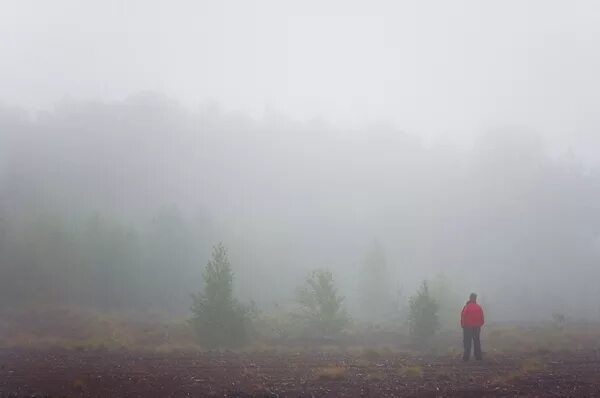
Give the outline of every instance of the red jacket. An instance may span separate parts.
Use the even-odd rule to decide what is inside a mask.
[[[468,302],[464,307],[461,314],[461,327],[481,327],[484,323],[484,315],[481,306],[474,302]]]

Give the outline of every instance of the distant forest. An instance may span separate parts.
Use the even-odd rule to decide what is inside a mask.
[[[537,135],[523,131],[484,131],[469,150],[438,144],[426,145],[415,136],[380,124],[359,130],[343,130],[319,121],[299,124],[280,115],[268,115],[258,121],[208,103],[191,111],[161,95],[142,94],[120,102],[63,102],[50,112],[33,114],[5,106],[0,108],[0,306],[73,305],[124,311],[141,309],[175,315],[187,313],[213,245],[222,240],[230,250],[237,295],[266,309],[293,299],[294,290],[309,269],[326,268],[334,272],[353,312],[357,312],[370,248],[378,244],[390,295],[412,293],[422,280],[444,274],[453,293],[461,297],[475,289],[496,319],[545,318],[557,310],[573,317],[600,318],[600,173],[568,153],[549,156]]]

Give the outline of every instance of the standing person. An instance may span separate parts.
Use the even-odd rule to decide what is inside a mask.
[[[463,330],[464,351],[463,360],[467,362],[470,358],[472,342],[474,347],[474,355],[476,360],[481,360],[482,358],[480,338],[480,332],[484,322],[484,315],[481,306],[476,301],[478,296],[474,293],[471,293],[468,301],[463,308],[461,314],[461,326]]]

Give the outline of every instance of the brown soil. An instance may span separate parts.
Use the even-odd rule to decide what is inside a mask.
[[[555,397],[573,397],[600,396],[600,356],[596,351],[552,353],[537,353],[529,355],[489,355],[481,362],[464,363],[455,357],[423,357],[390,353],[322,353],[318,352],[202,353],[193,352],[164,354],[124,351],[49,350],[1,349],[0,354],[0,397],[191,397],[398,397],[498,397],[502,396]]]

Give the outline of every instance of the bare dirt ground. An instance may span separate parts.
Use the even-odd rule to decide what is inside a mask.
[[[406,354],[370,352],[287,352],[271,351],[247,353],[207,353],[193,352],[161,354],[126,351],[53,349],[47,350],[1,349],[0,354],[0,397],[203,397],[207,396],[230,397],[491,397],[517,396],[538,397],[573,397],[600,396],[600,356],[596,351],[551,353],[544,352],[527,355],[488,355],[484,361],[464,363],[454,356],[420,357]]]

